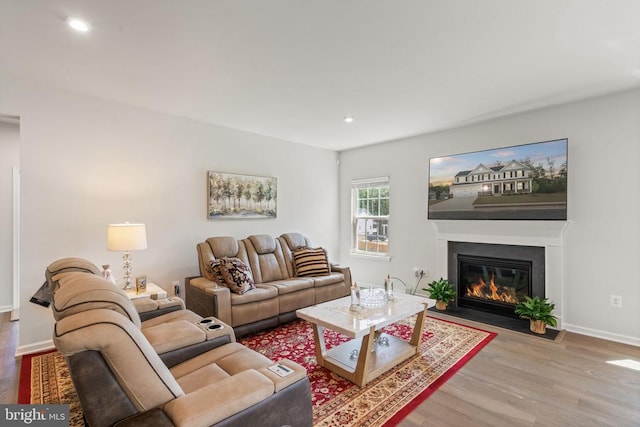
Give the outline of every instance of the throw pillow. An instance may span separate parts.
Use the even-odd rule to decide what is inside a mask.
[[[206,278],[215,282],[219,285],[218,286],[226,287],[226,283],[224,278],[221,273],[221,261],[217,259],[209,262],[209,263],[205,268],[205,278]]]
[[[227,287],[233,292],[239,294],[243,294],[248,291],[255,288],[252,274],[247,265],[237,258],[223,258],[220,262],[220,270]]]
[[[318,276],[329,275],[330,271],[326,251],[322,248],[314,248],[302,247],[293,252],[294,265],[297,277]]]

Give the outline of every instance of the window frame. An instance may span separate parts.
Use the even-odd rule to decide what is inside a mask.
[[[390,216],[388,211],[390,210],[390,181],[388,176],[380,177],[352,180],[351,187],[351,254],[354,255],[382,259],[389,259],[389,222]],[[367,188],[386,188],[386,196],[381,196],[378,191],[377,201],[378,211],[376,215],[369,212],[365,214],[360,214],[360,202],[364,200],[360,198],[360,190]],[[363,242],[361,238],[363,233],[358,232],[359,222],[363,220],[366,222],[373,221],[381,225],[382,230],[378,230],[376,226],[376,234],[377,238],[370,241],[367,237],[367,225],[364,226],[364,249],[359,249]],[[387,215],[381,215],[380,210],[385,200],[386,200],[387,211]],[[381,253],[380,249],[386,247],[385,251]],[[380,240],[380,236],[385,236],[384,240]],[[365,200],[375,200],[368,197]],[[375,251],[370,249],[375,247]]]

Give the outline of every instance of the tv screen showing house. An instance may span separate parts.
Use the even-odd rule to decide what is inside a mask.
[[[555,140],[433,158],[429,159],[428,219],[437,220],[567,220],[567,190],[568,168],[567,161],[568,139]]]

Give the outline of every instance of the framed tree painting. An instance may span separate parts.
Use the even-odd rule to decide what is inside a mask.
[[[222,219],[244,219],[277,218],[277,178],[235,174],[220,172],[208,171],[208,216],[209,220]]]

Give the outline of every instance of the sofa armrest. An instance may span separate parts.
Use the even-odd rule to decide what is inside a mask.
[[[350,289],[352,285],[352,280],[351,276],[350,267],[344,267],[337,264],[331,264],[330,267],[331,267],[331,271],[336,272],[342,273],[344,275],[346,291],[345,289],[345,295],[348,295],[350,293]]]
[[[138,298],[131,300],[137,312],[140,314],[153,311],[158,309],[158,301],[148,298]]]
[[[274,383],[269,379],[255,370],[249,369],[206,386],[193,392],[170,401],[164,406],[163,410],[176,425],[184,426],[213,425],[262,401],[274,394]]]
[[[144,328],[142,332],[157,353],[160,354],[189,346],[205,341],[207,337],[205,332],[198,326],[186,320],[178,320],[155,325]]]
[[[231,298],[229,289],[225,287],[219,287],[215,282],[202,277],[196,277],[185,279],[186,289],[186,307],[203,317],[215,317],[227,324],[232,325],[231,312]]]
[[[270,369],[273,365],[269,367],[260,368],[258,371],[273,382],[275,386],[275,392],[278,392],[287,387],[307,377],[307,372],[305,368],[298,364],[287,359],[281,359],[274,365],[283,365],[291,371],[291,373],[285,376],[281,376],[277,374]]]
[[[183,300],[177,297],[164,298],[166,299],[155,300],[148,298],[141,298],[132,300],[133,303],[140,316],[142,322],[171,312],[185,309],[185,305]]]

